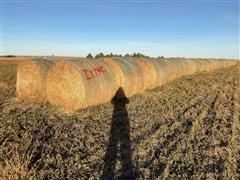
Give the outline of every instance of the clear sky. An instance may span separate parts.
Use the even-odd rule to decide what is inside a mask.
[[[139,52],[151,56],[182,57],[204,57],[227,58],[239,58],[239,0],[178,0],[141,0],[122,0],[88,1],[81,0],[69,1],[65,0],[52,1],[40,0],[36,1],[32,0],[26,1],[2,0],[1,5],[2,35],[1,33],[2,51],[3,54],[29,55],[45,55],[84,56],[88,53],[96,54],[100,52],[107,53],[117,53],[121,54]]]

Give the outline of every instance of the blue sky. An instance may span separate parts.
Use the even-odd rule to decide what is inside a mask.
[[[90,52],[94,54],[101,52],[106,53],[119,53],[123,54],[127,53],[140,52],[152,56],[181,57],[204,57],[227,58],[239,58],[239,1],[235,0],[218,1],[216,0],[200,1],[194,0],[175,1],[159,0],[141,1],[137,0],[127,1],[128,0],[118,1],[109,0],[103,1],[85,1],[81,0],[69,1],[33,1],[35,0],[23,1],[3,0],[1,8],[2,30],[2,54],[32,55],[49,55],[74,56],[84,56]]]

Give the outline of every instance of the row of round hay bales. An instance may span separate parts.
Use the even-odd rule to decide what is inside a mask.
[[[134,58],[113,58],[91,59],[83,59],[60,61],[53,61],[40,59],[18,65],[17,74],[17,96],[22,99],[41,100],[47,100],[53,105],[67,109],[76,109],[107,102],[111,100],[115,95],[119,88],[122,88],[125,96],[129,97],[139,92],[159,86],[169,81],[185,75],[196,73],[196,72],[209,71],[222,67],[226,67],[236,64],[237,61],[211,60],[201,59],[168,59]],[[118,98],[122,98],[122,94],[118,94]]]

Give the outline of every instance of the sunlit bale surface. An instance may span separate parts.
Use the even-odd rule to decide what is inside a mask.
[[[27,61],[22,63],[18,63],[17,70],[17,71],[16,94],[18,99],[27,99],[39,101],[46,101],[46,77],[48,72],[50,68],[54,63],[54,61],[47,60],[43,59],[34,59],[36,60]]]
[[[104,62],[99,60],[93,59],[79,59],[81,60],[76,60],[61,62],[56,63],[50,70],[48,74],[46,82],[47,86],[46,85],[47,96],[50,103],[54,105],[68,109],[76,109],[86,107],[88,106],[106,102],[111,100],[117,90],[117,86],[115,77],[112,69]]]
[[[122,88],[126,96],[129,97],[134,95],[147,89],[151,89],[157,87],[182,76],[189,75],[194,73],[207,72],[220,68],[223,68],[237,64],[239,61],[225,60],[193,59],[162,59],[140,58],[114,58],[86,59],[81,59],[61,61],[59,62],[44,60],[37,60],[21,64],[18,67],[17,78],[17,97],[21,99],[45,100],[47,99],[53,105],[66,109],[73,110],[103,103],[110,101],[118,89]]]

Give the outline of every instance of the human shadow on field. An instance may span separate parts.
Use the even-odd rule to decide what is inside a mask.
[[[129,103],[129,101],[125,95],[123,88],[119,88],[112,100],[111,103],[113,104],[114,108],[112,116],[111,127],[108,147],[104,158],[104,164],[103,173],[101,179],[107,180],[110,179],[136,179],[133,169],[132,158],[131,144],[130,135],[130,126],[127,109],[125,105]],[[118,157],[121,164],[121,169],[115,173],[116,164]]]

